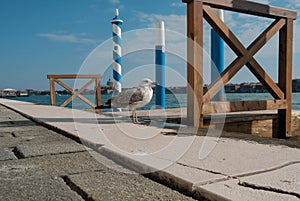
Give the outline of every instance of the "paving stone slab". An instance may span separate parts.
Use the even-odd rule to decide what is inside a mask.
[[[134,174],[129,174],[112,171],[106,171],[104,172],[92,172],[75,175],[68,176],[69,181],[74,185],[78,187],[82,190],[87,193],[89,197],[93,200],[148,200],[176,200],[181,201],[193,200],[192,198],[185,196],[162,185],[152,181],[140,175]]]
[[[251,176],[240,178],[240,183],[241,183],[246,186],[254,186],[254,187],[280,191],[287,192],[285,193],[290,194],[297,195],[300,200],[300,163],[296,163],[298,164],[293,164],[276,170]]]
[[[7,160],[12,160],[17,159],[15,155],[13,154],[12,150],[11,150],[7,148],[0,148],[0,161]]]
[[[17,144],[16,149],[18,153],[23,158],[25,158],[37,156],[50,155],[55,154],[68,153],[86,151],[86,148],[82,145],[70,140],[66,140],[62,141],[54,141],[42,143],[30,143],[18,145]]]
[[[0,128],[1,132],[8,132],[23,131],[30,131],[35,130],[40,128],[41,129],[43,130],[46,129],[38,125],[34,125],[22,126],[18,126],[18,127],[14,125],[15,126],[1,127]]]
[[[54,132],[43,127],[39,126],[38,127],[34,127],[29,129],[20,130],[16,130],[12,132],[13,136],[17,137],[32,136],[41,136],[49,134],[56,134],[56,135],[58,134]]]
[[[67,154],[53,155],[49,155],[42,157],[38,157],[16,160],[0,161],[0,179],[6,180],[21,177],[29,177],[33,176],[37,177],[44,176],[62,176],[72,174],[76,174],[84,172],[93,171],[98,171],[105,170],[108,168],[101,163],[97,161],[87,152],[82,152],[78,153]]]
[[[300,161],[300,149],[283,146],[279,146],[260,144],[261,143],[225,138],[215,138],[198,136],[194,143],[179,161],[181,163],[186,165],[216,172],[231,176],[239,176],[259,171],[264,171],[287,163],[291,161]]]
[[[0,130],[0,140],[1,138],[2,137],[12,137],[12,132],[1,132]]]
[[[69,141],[71,142],[72,140],[65,137],[59,134],[54,135],[52,134],[46,134],[42,135],[30,135],[19,137],[18,138],[23,141],[26,141],[26,143],[38,143],[36,144],[43,143],[57,141]]]
[[[205,197],[210,200],[215,201],[231,200],[234,201],[289,201],[294,201],[299,200],[297,197],[290,195],[278,193],[275,192],[256,189],[246,187],[239,185],[239,180],[237,179],[231,179],[231,180],[220,182],[202,186],[198,186],[196,190]]]
[[[17,139],[13,137],[1,137],[0,140],[0,148],[12,148],[18,145],[22,142],[22,141],[21,137],[20,139]]]
[[[64,201],[83,201],[83,199],[75,192],[70,189],[63,180],[62,178],[57,177],[53,178],[49,177],[43,177],[39,178],[33,177],[28,178],[18,178],[6,180],[0,179],[1,183],[0,184],[0,200],[11,201],[35,201],[48,200],[55,201],[59,200]]]
[[[33,146],[32,144],[36,143],[37,144],[46,143],[56,141],[73,141],[69,139],[62,136],[58,134],[54,135],[51,135],[47,134],[49,135],[37,136],[33,136],[35,135],[30,136],[16,137],[9,136],[11,137],[1,137],[0,140],[0,148],[12,148],[22,144],[27,144],[27,146]]]

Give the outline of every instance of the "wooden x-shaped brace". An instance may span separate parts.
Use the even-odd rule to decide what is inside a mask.
[[[72,93],[72,96],[66,100],[62,105],[61,103],[61,107],[64,107],[69,103],[77,96],[82,100],[92,107],[94,108],[95,106],[96,105],[90,102],[90,101],[80,94],[82,92],[96,80],[92,79],[88,82],[81,88],[77,91],[75,91],[70,87],[68,85],[57,79],[55,79],[56,82],[67,90]]]
[[[286,23],[286,20],[282,19],[276,20],[259,36],[251,43],[247,49],[243,45],[224,23],[216,14],[210,6],[205,5],[203,6],[204,12],[204,18],[223,39],[229,46],[238,56],[221,74],[219,78],[212,82],[204,93],[203,100],[204,103],[210,101],[212,97],[216,95],[221,89],[245,64],[250,70],[266,88],[271,94],[275,99],[284,99],[284,94],[282,91],[267,73],[263,69],[257,61],[253,57]]]

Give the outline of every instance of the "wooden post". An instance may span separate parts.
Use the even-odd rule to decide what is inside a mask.
[[[56,99],[55,84],[55,79],[51,78],[50,79],[50,94],[51,104],[52,106],[56,106]]]
[[[279,68],[278,79],[279,83],[278,84],[282,91],[283,91],[287,106],[286,109],[279,109],[278,112],[279,119],[278,128],[278,132],[274,132],[273,137],[280,138],[286,138],[287,135],[291,135],[291,121],[292,99],[292,71],[293,37],[293,20],[288,18],[286,20],[286,25],[280,30],[279,35]]]
[[[188,61],[187,68],[187,78],[188,82],[187,91],[187,101],[188,105],[187,110],[187,124],[196,127],[203,127],[203,116],[201,110],[202,110],[203,90],[203,76],[202,78],[203,70],[203,9],[203,3],[199,1],[189,1],[187,5],[187,35],[188,39],[187,46],[187,57]]]
[[[101,95],[101,94],[100,79],[96,78],[95,80],[96,92],[96,105],[98,106],[102,104]],[[96,112],[101,112],[101,109],[97,109],[99,110],[96,110]]]

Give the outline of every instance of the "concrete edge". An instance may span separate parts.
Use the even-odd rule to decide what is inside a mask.
[[[0,103],[0,105],[1,105],[19,114],[28,119],[29,119],[34,122],[41,125],[46,128],[59,133],[66,137],[67,137],[81,144],[81,139],[79,137],[72,134],[57,127],[46,123],[38,119],[24,113],[12,107],[7,105],[4,103]]]

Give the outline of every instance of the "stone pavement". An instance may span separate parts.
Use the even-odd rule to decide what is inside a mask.
[[[0,201],[35,200],[142,200],[194,200],[151,180],[145,177],[134,173],[116,164],[110,160],[78,143],[55,132],[47,129],[0,105]],[[108,168],[106,164],[115,169]]]
[[[195,197],[210,200],[300,200],[300,146],[298,141],[292,141],[262,138],[236,133],[219,132],[218,130],[197,130],[188,127],[172,128],[163,128],[154,121],[147,125],[134,125],[124,117],[117,116],[99,115],[89,112],[57,107],[37,105],[21,102],[11,101],[0,99],[0,103],[15,110],[47,127],[69,136],[98,152],[123,165],[141,173],[148,173],[147,176],[151,178]],[[90,189],[89,183],[79,181],[84,177],[88,181],[93,180],[97,183],[101,179],[109,179],[100,175],[88,174],[84,175],[61,177],[65,183],[72,183],[76,182],[77,188],[83,189]],[[18,156],[27,156],[38,155],[39,152],[20,146],[16,149],[13,149],[13,153]],[[60,144],[53,143],[47,147],[56,146],[55,154],[65,147]],[[67,152],[80,151],[70,145]],[[37,148],[46,154],[49,148]],[[3,157],[12,157],[10,153],[4,152]],[[89,150],[89,154],[93,155],[94,151]],[[18,150],[23,150],[20,155]],[[7,133],[3,133],[4,138]]]

